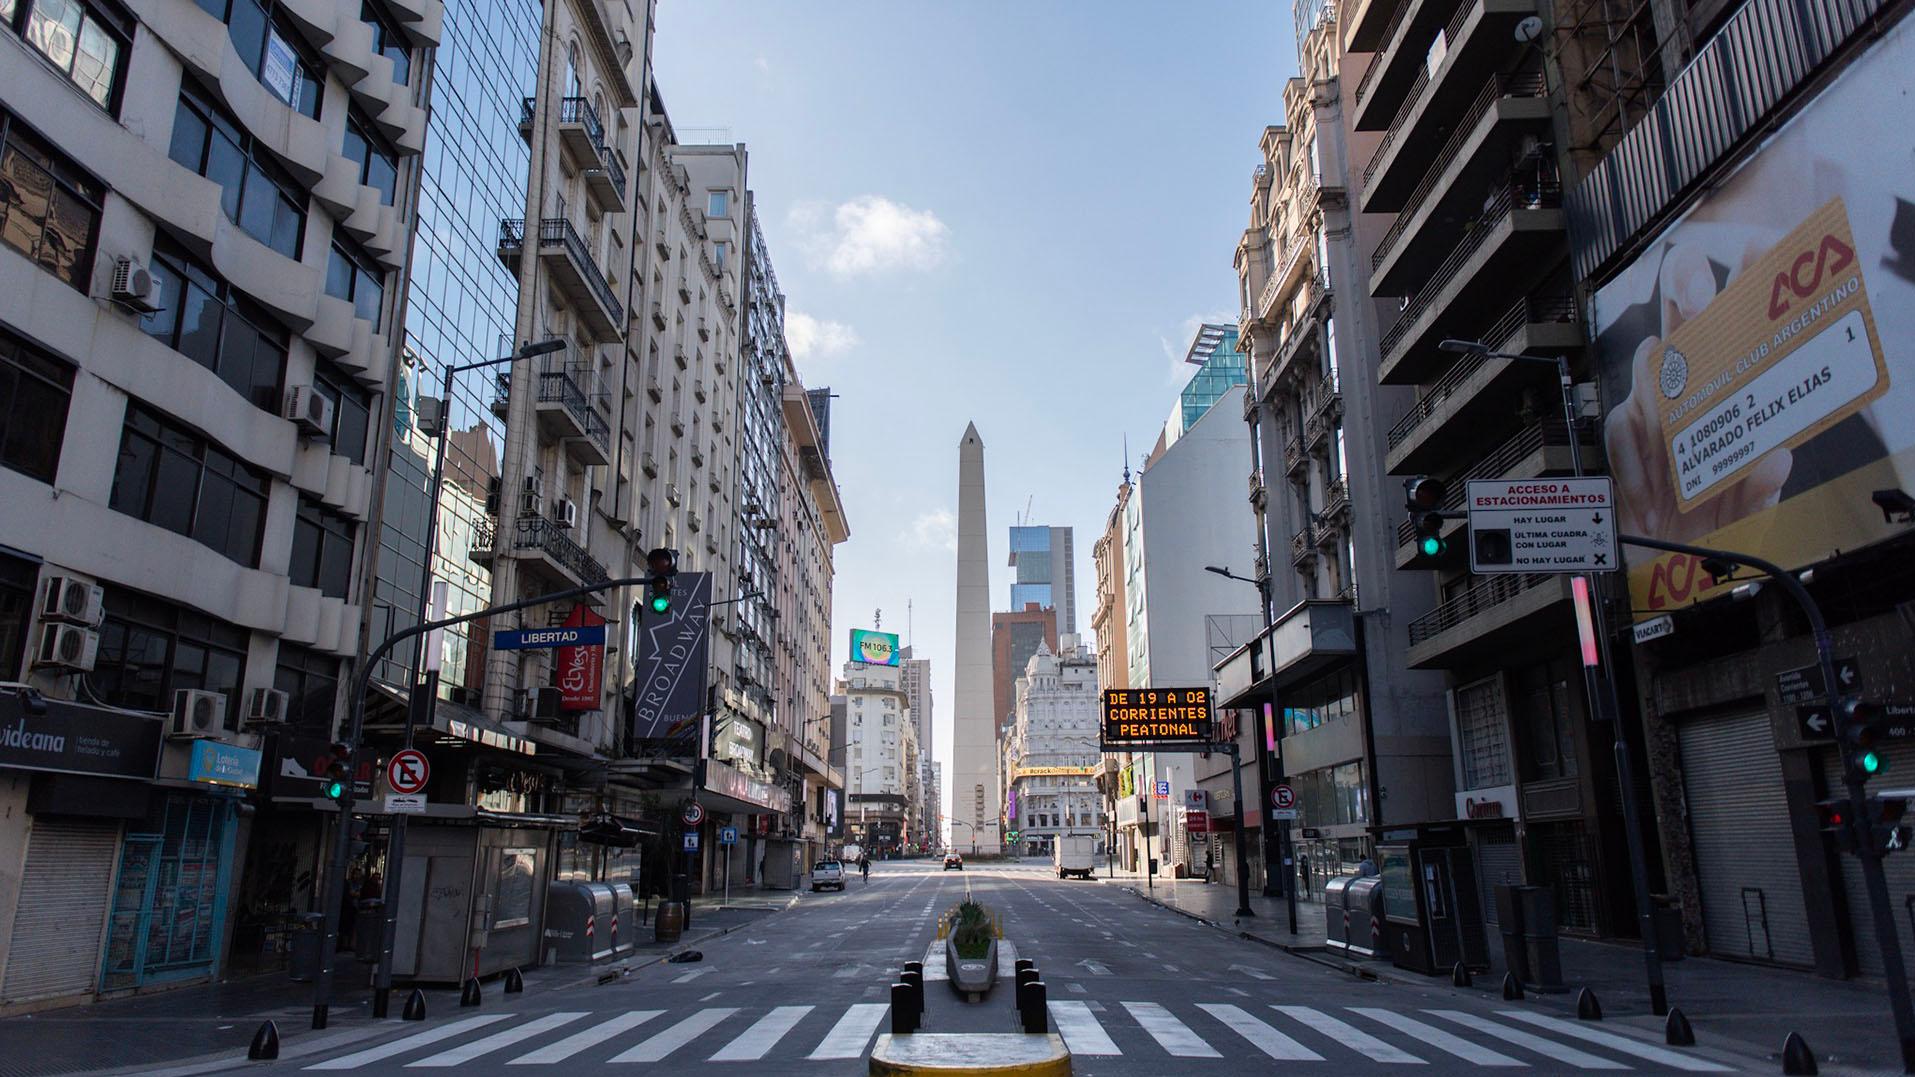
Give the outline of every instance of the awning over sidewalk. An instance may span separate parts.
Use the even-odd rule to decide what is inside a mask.
[[[1301,682],[1357,654],[1354,608],[1348,601],[1306,600],[1286,611],[1252,641],[1237,649],[1214,667],[1219,682],[1218,706],[1224,708],[1254,707],[1270,701],[1270,693]]]

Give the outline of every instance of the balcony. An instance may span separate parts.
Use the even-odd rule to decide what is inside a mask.
[[[538,377],[537,416],[541,430],[549,437],[564,442],[568,451],[584,466],[602,466],[610,463],[610,434],[608,421],[597,409],[604,396],[590,387],[596,384],[596,374],[588,362],[546,362]]]
[[[690,531],[697,532],[701,530],[702,526],[702,522],[696,510],[688,510],[686,514],[687,525]]]
[[[646,380],[646,393],[653,402],[662,402],[663,396],[663,388],[658,378],[654,375],[649,375]]]
[[[1305,420],[1303,438],[1307,451],[1318,456],[1327,456],[1331,446],[1331,434],[1335,424],[1331,416],[1325,412],[1317,412],[1308,416]]]
[[[698,402],[703,403],[707,401],[707,395],[704,382],[702,378],[698,378],[693,380],[693,393],[695,398]]]
[[[511,377],[509,373],[499,373],[494,376],[494,392],[490,406],[490,411],[502,421],[508,420]]]
[[[1520,430],[1450,479],[1446,499],[1439,509],[1449,513],[1463,510],[1469,480],[1524,479],[1571,473],[1574,469],[1569,447],[1570,440],[1561,422],[1537,422]],[[1424,558],[1417,544],[1414,528],[1407,519],[1398,525],[1395,561],[1398,568],[1428,568],[1465,554],[1462,538],[1468,524],[1464,519],[1445,520],[1442,534],[1450,543],[1450,552],[1441,558]],[[1580,424],[1577,431],[1585,470],[1594,471],[1601,463],[1597,445],[1597,430],[1590,424]]]
[[[1314,561],[1317,555],[1317,533],[1313,523],[1309,523],[1293,534],[1291,546],[1292,562],[1294,566],[1301,568]]]
[[[1297,291],[1287,331],[1271,353],[1269,365],[1259,369],[1259,384],[1268,387],[1277,386],[1297,376],[1307,361],[1315,359],[1320,347],[1319,316],[1332,298],[1327,274],[1320,272]]]
[[[1525,390],[1534,390],[1542,400],[1552,399],[1558,388],[1544,363],[1492,358],[1481,354],[1458,356],[1438,351],[1428,356],[1432,372],[1442,360],[1454,360],[1453,365],[1423,391],[1421,397],[1387,433],[1386,471],[1395,474],[1417,474],[1442,470],[1442,462],[1456,456],[1468,443],[1480,441],[1482,430],[1502,427],[1520,406]],[[1582,345],[1574,301],[1568,296],[1522,298],[1483,332],[1471,338],[1487,343],[1491,350],[1545,356],[1570,352]]]
[[[1345,49],[1349,52],[1376,52],[1384,41],[1389,39],[1396,20],[1409,5],[1409,0],[1355,0],[1349,8],[1338,11],[1346,29]]]
[[[658,474],[658,464],[654,453],[646,451],[641,454],[641,468],[647,477],[656,478]]]
[[[568,529],[559,526],[555,521],[534,515],[520,517],[513,523],[513,554],[533,566],[555,581],[574,586],[604,582],[609,578],[602,564],[586,552],[571,536]],[[587,601],[601,602],[603,598],[588,598]]]
[[[694,467],[703,467],[706,458],[704,451],[698,444],[694,443],[690,450],[690,459]]]
[[[600,166],[587,168],[583,171],[588,193],[601,213],[623,213],[626,208],[627,170],[621,153],[610,149],[603,154]]]
[[[668,322],[664,309],[661,303],[655,300],[651,304],[651,319],[656,329],[663,330],[667,328]]]
[[[1323,508],[1319,516],[1324,520],[1339,524],[1347,522],[1351,507],[1350,495],[1347,478],[1339,477],[1328,484],[1325,489]]]
[[[1447,140],[1427,154],[1419,153],[1416,141],[1397,142],[1373,158],[1367,171],[1363,200],[1366,212],[1391,212],[1399,214],[1379,242],[1371,266],[1378,269],[1407,234],[1431,221],[1457,218],[1478,208],[1457,203],[1459,193],[1473,198],[1511,170],[1510,161],[1523,159],[1526,140],[1546,141],[1549,136],[1549,108],[1541,75],[1495,76],[1486,81],[1449,133]]]
[[[682,496],[679,488],[675,482],[668,482],[666,485],[666,499],[669,504],[675,507],[679,506],[682,500]]]
[[[686,353],[682,347],[674,348],[673,356],[674,362],[678,369],[682,371],[688,369],[690,364]]]
[[[1304,403],[1306,414],[1312,418],[1321,418],[1332,424],[1343,415],[1343,404],[1338,377],[1334,372],[1325,372],[1315,384]]]
[[[1264,482],[1262,470],[1258,469],[1250,474],[1248,479],[1249,489],[1249,499],[1255,509],[1259,511],[1263,510],[1267,503],[1268,492]]]
[[[1360,90],[1352,125],[1357,130],[1371,131],[1394,125],[1412,107],[1431,116],[1446,117],[1459,105],[1453,72],[1489,72],[1509,67],[1512,56],[1524,47],[1513,39],[1517,22],[1536,13],[1535,0],[1466,0],[1454,6],[1446,0],[1409,0],[1392,37],[1376,56]],[[1440,29],[1444,47],[1432,65],[1431,57]],[[1473,91],[1473,86],[1461,91],[1464,99]],[[1439,125],[1446,130],[1452,126],[1446,122]]]
[[[1310,457],[1301,436],[1286,441],[1284,445],[1284,463],[1286,473],[1295,481],[1303,481],[1307,476],[1307,469]]]
[[[1367,131],[1382,127],[1395,110],[1395,103],[1400,102],[1417,82],[1417,74],[1443,25],[1456,14],[1456,0],[1399,0],[1377,39],[1368,67],[1357,84],[1354,95],[1355,107],[1351,116],[1353,129]],[[1468,0],[1462,0],[1462,8],[1468,8]]]
[[[612,288],[583,239],[566,218],[546,218],[539,222],[538,245],[541,264],[597,338],[605,340],[622,340],[625,329],[625,313]],[[500,223],[498,250],[501,260],[510,271],[517,272],[526,240],[524,219],[504,219]]]
[[[711,335],[707,317],[702,315],[697,318],[696,327],[697,333],[701,341],[709,341]]]
[[[1569,586],[1567,574],[1503,574],[1488,576],[1411,623],[1408,628],[1409,645],[1405,658],[1409,668],[1428,669],[1455,668],[1479,663],[1500,664],[1510,653],[1560,638],[1562,633],[1573,633],[1573,622],[1568,604]]]
[[[1510,293],[1521,294],[1533,280],[1535,269],[1560,253],[1566,222],[1560,206],[1561,190],[1556,184],[1525,185],[1512,183],[1495,192],[1440,265],[1428,274],[1421,286],[1407,293],[1409,301],[1381,342],[1380,379],[1388,381],[1402,373],[1391,368],[1409,350],[1433,346],[1440,340],[1472,328],[1480,309],[1500,307]]]

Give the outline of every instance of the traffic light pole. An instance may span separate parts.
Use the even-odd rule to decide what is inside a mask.
[[[458,616],[423,622],[399,630],[382,641],[359,663],[353,677],[348,707],[349,732],[345,740],[349,759],[357,752],[362,737],[365,705],[373,668],[403,642],[451,626],[602,591],[645,584],[647,576],[612,579],[491,607]],[[349,859],[350,823],[354,806],[353,782],[348,781],[339,802],[339,815],[322,902],[323,922],[319,968],[314,980],[312,1028],[316,1030],[327,1028],[334,973],[340,915],[344,892],[344,876]]]
[[[1845,766],[1845,784],[1854,824],[1864,828],[1857,850],[1878,944],[1882,955],[1890,1003],[1905,1073],[1915,1073],[1915,1013],[1882,862],[1883,852],[1872,837],[1867,794],[1862,780]],[[1620,543],[1745,565],[1769,576],[1789,594],[1809,622],[1824,687],[1824,698],[1839,741],[1848,721],[1839,703],[1831,637],[1819,606],[1796,575],[1767,560],[1749,554],[1637,536],[1618,535]]]

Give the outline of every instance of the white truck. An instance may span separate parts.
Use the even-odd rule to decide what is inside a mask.
[[[1094,835],[1064,834],[1056,838],[1053,850],[1054,867],[1058,878],[1063,879],[1073,875],[1086,879],[1093,878],[1094,861],[1098,840]]]

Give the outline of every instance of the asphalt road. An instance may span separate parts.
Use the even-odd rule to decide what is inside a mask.
[[[794,908],[703,946],[698,964],[655,964],[613,984],[507,996],[491,987],[481,1009],[443,1011],[421,1025],[400,1023],[351,1044],[258,1068],[385,1074],[456,1067],[475,1073],[618,1071],[633,1063],[669,1067],[672,1072],[823,1075],[863,1073],[874,1038],[887,1021],[888,986],[905,960],[922,959],[934,941],[936,913],[961,899],[967,889],[1002,913],[1005,936],[1038,965],[1049,990],[1054,1029],[1066,1037],[1080,1075],[1260,1074],[1298,1066],[1328,1074],[1408,1065],[1430,1074],[1500,1068],[1544,1073],[1777,1071],[1773,1061],[1702,1048],[1666,1049],[1654,1029],[1622,1021],[1574,1022],[1562,1001],[1506,1003],[1477,990],[1366,981],[1152,906],[1115,886],[1051,878],[1046,864],[973,865],[961,873],[928,863],[876,864],[868,884],[853,877],[846,893],[804,894]],[[934,979],[927,983],[927,1031],[1015,1032],[1011,987],[1003,982],[983,1004],[964,1004]]]

